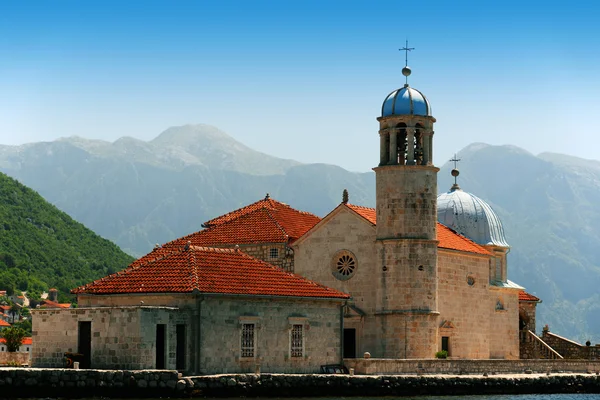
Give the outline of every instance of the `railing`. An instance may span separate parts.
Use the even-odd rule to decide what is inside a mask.
[[[528,331],[520,331],[520,339],[522,343],[528,343],[532,345],[536,351],[539,358],[550,359],[563,359],[563,357],[551,347],[531,331],[527,330]]]

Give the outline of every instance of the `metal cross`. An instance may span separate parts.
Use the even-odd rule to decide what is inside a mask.
[[[457,163],[462,160],[457,158],[457,154],[455,153],[453,158],[449,161],[454,162],[454,168],[452,172],[452,176],[454,176],[454,185],[457,186],[457,178],[459,174],[458,170],[457,169]],[[455,172],[456,170],[456,174]]]
[[[448,161],[454,162],[454,169],[458,168],[457,167],[457,163],[462,160],[457,158],[457,154],[455,153],[453,158],[450,160]]]
[[[408,45],[408,40],[406,40],[406,42],[405,47],[404,47],[398,50],[401,51],[405,51],[405,66],[408,66],[407,60],[408,54],[408,52],[413,50],[416,48],[409,48]]]

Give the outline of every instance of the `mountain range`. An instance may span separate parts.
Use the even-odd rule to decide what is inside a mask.
[[[375,206],[375,175],[371,172],[357,174],[329,164],[306,164],[274,157],[250,149],[216,128],[206,125],[188,125],[170,128],[153,140],[147,142],[132,138],[121,138],[113,143],[76,137],[19,146],[0,146],[0,170],[36,190],[49,201],[102,236],[112,240],[132,255],[140,256],[151,250],[152,246],[201,229],[201,222],[264,197],[266,193],[297,208],[323,216],[340,203],[343,189],[348,189],[352,203],[371,207]],[[600,214],[596,207],[600,198],[600,163],[564,155],[545,153],[536,156],[514,146],[494,146],[478,143],[469,146],[458,153],[460,174],[458,182],[463,189],[489,202],[502,219],[511,249],[509,256],[509,278],[544,300],[538,307],[538,328],[548,323],[553,332],[581,341],[600,341],[600,257],[595,250],[600,238]],[[442,166],[438,179],[440,191],[449,189],[453,181],[450,173],[451,163]]]

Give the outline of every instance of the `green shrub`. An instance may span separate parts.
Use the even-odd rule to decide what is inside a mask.
[[[448,352],[445,350],[440,350],[442,351],[438,351],[435,355],[436,358],[441,359],[446,359],[448,356]]]

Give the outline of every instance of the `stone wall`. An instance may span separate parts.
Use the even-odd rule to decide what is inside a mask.
[[[139,307],[103,307],[68,309],[52,309],[32,310],[32,335],[33,339],[32,352],[32,365],[38,367],[62,367],[64,363],[64,352],[78,353],[79,322],[91,322],[91,367],[96,368],[119,369],[141,369],[154,368],[156,364],[156,324],[161,323],[167,326],[166,338],[167,348],[167,368],[175,368],[175,324],[187,322],[187,316],[181,315],[177,308],[137,306]]]
[[[541,339],[562,356],[567,359],[581,359],[600,360],[600,345],[590,346],[585,346],[560,336],[552,333],[545,328],[542,333]]]
[[[107,370],[42,369],[8,368],[1,368],[0,373],[0,390],[3,399],[13,397],[18,398],[29,397],[36,398],[45,397],[78,398],[83,397],[87,398],[104,396],[121,398],[126,397],[147,398],[168,397],[184,391],[186,387],[186,383],[176,371],[162,370],[139,371]]]
[[[295,270],[294,272],[316,282],[352,295],[352,300],[355,307],[365,314],[348,313],[348,317],[344,322],[344,328],[355,329],[356,337],[356,353],[361,354],[368,350],[375,356],[380,356],[381,348],[380,332],[382,327],[376,322],[374,315],[377,306],[376,302],[381,295],[376,288],[382,272],[379,267],[375,245],[375,230],[374,226],[357,214],[344,206],[340,206],[327,217],[311,234],[294,245]],[[349,250],[355,257],[356,267],[353,275],[345,280],[337,279],[333,272],[337,259],[334,259],[337,253],[343,250]]]
[[[268,263],[279,267],[289,272],[294,272],[294,260],[293,253],[289,252],[287,244],[283,243],[262,243],[260,244],[240,244],[239,247],[245,253],[253,257],[264,261]],[[277,256],[274,256],[274,252],[276,252]],[[218,246],[222,248],[226,246]],[[233,245],[228,247],[234,247]]]
[[[309,373],[318,372],[321,365],[340,362],[341,332],[341,301],[320,300],[250,299],[241,302],[238,298],[217,297],[206,297],[200,305],[200,314],[201,338],[199,362],[200,373],[204,374],[242,372],[254,372],[258,366],[264,372],[282,372]],[[290,357],[290,337],[293,324],[303,325],[304,348],[302,357]],[[242,357],[241,346],[242,324],[254,324],[254,355],[250,357]]]
[[[440,337],[449,337],[449,357],[481,359],[490,357],[490,318],[486,317],[491,314],[494,308],[495,301],[489,293],[489,257],[463,254],[458,252],[441,249],[438,252],[438,269],[439,285]],[[473,278],[473,285],[469,285],[469,278]],[[438,344],[438,350],[441,350],[441,344]]]
[[[504,374],[531,372],[543,373],[572,372],[582,373],[593,372],[600,372],[600,361],[564,360],[469,360],[433,359],[409,360],[377,359],[345,359],[344,364],[348,369],[353,368],[356,374],[372,375],[407,374]]]
[[[283,375],[262,374],[258,375],[225,375],[188,378],[188,392],[193,396],[234,398],[239,397],[330,397],[334,398],[359,396],[364,397],[374,397],[391,396],[396,397],[442,395],[464,395],[554,393],[600,393],[600,379],[595,375],[523,375],[518,377],[446,376],[360,376],[338,375]]]
[[[354,396],[371,397],[390,396],[499,394],[600,393],[600,379],[597,375],[569,374],[502,376],[401,376],[395,375],[363,376],[317,374],[302,375],[270,374],[247,374],[183,377],[175,371],[162,370],[128,371],[3,368],[0,372],[0,389],[3,398],[46,397],[76,398],[103,397],[121,398],[128,397],[140,398],[239,397],[349,397]]]
[[[11,365],[29,365],[29,360],[30,352],[0,352],[0,366]]]

